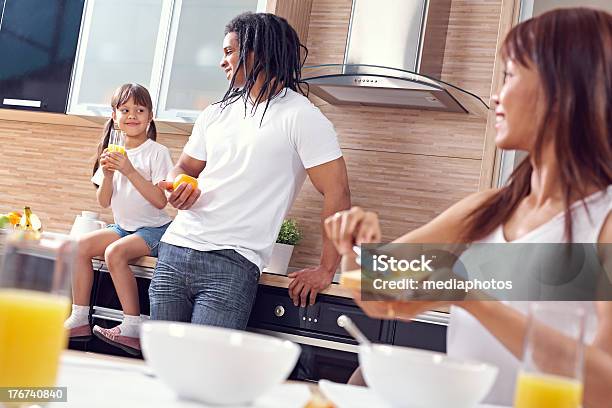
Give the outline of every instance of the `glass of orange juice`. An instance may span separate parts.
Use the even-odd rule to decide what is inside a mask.
[[[4,236],[4,250],[0,265],[0,388],[9,388],[55,387],[58,364],[61,352],[67,346],[67,333],[63,326],[64,321],[70,313],[70,280],[76,248],[75,242],[57,234],[28,231],[15,231]]]
[[[117,152],[121,153],[125,155],[126,153],[125,149],[126,139],[125,133],[122,130],[112,129],[110,133],[109,143],[107,150],[109,152]]]
[[[583,386],[583,342],[586,318],[584,309],[561,305],[556,301],[546,303],[533,303],[530,307],[527,331],[522,366],[517,379],[514,404],[514,408],[578,408],[582,406]]]

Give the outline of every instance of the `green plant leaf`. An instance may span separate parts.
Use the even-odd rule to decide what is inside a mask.
[[[276,243],[291,245],[296,245],[300,241],[302,237],[301,231],[299,229],[295,220],[287,219],[283,221],[280,229]]]

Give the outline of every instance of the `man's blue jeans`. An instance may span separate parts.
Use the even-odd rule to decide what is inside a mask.
[[[161,242],[159,248],[158,262],[149,289],[151,320],[164,320],[186,322],[245,330],[258,287],[259,273],[257,266],[233,250],[199,251]]]

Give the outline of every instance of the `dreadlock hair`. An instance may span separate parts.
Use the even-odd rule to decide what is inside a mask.
[[[228,23],[225,28],[225,35],[231,32],[237,33],[239,47],[239,62],[233,74],[227,91],[219,103],[224,108],[240,99],[244,102],[246,115],[247,99],[259,75],[263,75],[264,82],[253,103],[250,115],[254,115],[259,103],[266,99],[265,106],[260,125],[271,100],[278,96],[277,89],[279,85],[304,95],[308,95],[308,86],[301,78],[301,70],[309,51],[300,41],[296,32],[284,18],[268,13],[255,13],[247,12],[237,16]],[[236,75],[242,68],[246,82],[242,88],[235,88]],[[247,71],[247,57],[253,52],[253,66]],[[306,84],[306,92],[301,88]]]
[[[111,99],[111,105],[114,112],[120,106],[125,104],[131,97],[136,104],[146,107],[150,112],[154,111],[151,97],[148,90],[142,85],[134,83],[127,83],[118,88],[114,93]],[[100,157],[104,149],[108,147],[111,132],[114,128],[114,122],[111,116],[105,124],[102,134],[101,140],[97,148],[96,160],[93,167],[93,174],[95,174],[99,166]],[[155,142],[157,135],[155,122],[152,119],[147,130],[147,137]]]

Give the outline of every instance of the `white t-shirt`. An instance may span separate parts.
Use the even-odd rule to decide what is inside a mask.
[[[206,161],[206,166],[197,180],[203,193],[189,210],[180,210],[161,241],[174,245],[202,251],[233,249],[262,269],[267,263],[283,219],[297,196],[306,177],[306,169],[332,161],[342,156],[333,125],[307,98],[287,88],[271,101],[260,126],[265,103],[259,105],[255,115],[251,115],[251,104],[247,105],[246,113],[244,104],[241,99],[222,110],[219,104],[211,105],[204,110],[195,123],[192,134],[184,149],[184,153],[198,160]]]
[[[500,369],[495,383],[484,402],[489,404],[512,405],[516,378],[521,362],[511,353],[475,318],[463,309],[453,306],[451,310],[449,325],[447,333],[447,353],[452,356],[489,362]],[[612,185],[584,199],[588,206],[588,213],[581,202],[573,203],[572,210],[573,243],[596,243],[607,217],[612,211]],[[565,218],[563,212],[552,219],[513,242],[520,243],[560,243],[567,242],[564,236],[565,226]],[[590,344],[593,340],[597,331],[596,305],[592,302],[583,302],[565,301],[556,303],[561,307],[583,308],[587,314],[585,341]],[[488,236],[478,241],[482,243],[507,243],[501,224]],[[527,315],[529,302],[503,302]],[[553,327],[557,326],[557,322],[550,322]],[[530,271],[527,269],[516,273],[524,273]]]
[[[162,209],[158,209],[147,200],[140,193],[125,176],[116,170],[113,176],[113,191],[111,199],[111,207],[115,223],[125,230],[134,231],[142,227],[158,227],[166,224],[173,219]],[[165,179],[168,173],[174,167],[168,148],[150,139],[148,139],[138,147],[131,149],[126,149],[127,156],[134,168],[147,180],[155,184]],[[101,185],[104,177],[100,166],[90,181],[97,185]]]

